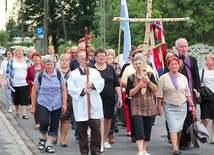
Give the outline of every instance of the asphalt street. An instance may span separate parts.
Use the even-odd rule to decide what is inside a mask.
[[[38,139],[40,135],[39,131],[34,129],[34,117],[30,114],[29,109],[27,115],[29,116],[29,120],[24,120],[21,116],[16,120],[14,117],[15,112],[11,113],[8,113],[5,108],[5,99],[2,88],[0,88],[0,123],[0,155],[32,155],[30,154],[38,155],[42,154],[45,155],[48,153],[41,152],[37,149],[37,145],[39,141]],[[157,116],[156,119],[155,125],[152,130],[151,140],[148,145],[147,151],[152,155],[172,155],[172,149],[171,144],[169,144],[166,138],[165,119],[166,118]],[[132,143],[130,137],[126,137],[126,128],[119,126],[119,132],[115,134],[115,143],[113,144],[111,149],[105,149],[103,155],[137,155],[137,148],[135,143]],[[61,147],[59,140],[56,146],[54,146],[55,151],[55,155],[80,155],[78,144],[75,143],[74,130],[72,130],[70,125],[69,132],[67,136],[67,141],[68,147],[66,148]],[[183,155],[214,155],[214,145],[209,142],[202,145],[202,147],[198,148],[191,147],[187,150],[182,151]],[[208,127],[208,130],[211,134],[211,122]],[[197,107],[198,111],[198,119],[200,111],[199,107]],[[21,107],[20,109],[20,115],[21,113]]]

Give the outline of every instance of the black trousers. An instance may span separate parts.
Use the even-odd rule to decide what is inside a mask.
[[[100,119],[90,119],[89,121],[77,122],[78,124],[79,141],[79,145],[80,151],[83,155],[83,153],[87,153],[89,152],[89,148],[87,132],[88,126],[90,126],[91,130],[90,148],[91,152],[99,152],[101,147],[101,141],[100,124]]]

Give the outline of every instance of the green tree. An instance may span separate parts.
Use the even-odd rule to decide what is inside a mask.
[[[13,37],[17,37],[21,36],[21,32],[20,27],[14,20],[15,19],[9,19],[9,23],[8,21],[7,26],[8,32],[7,30],[8,36],[8,41],[12,41]]]
[[[6,31],[0,30],[0,46],[6,47],[7,40],[7,36]]]
[[[201,43],[213,45],[214,35],[213,29],[214,9],[214,2],[209,0],[153,0],[153,4],[152,13],[154,17],[158,17],[169,18],[173,17],[177,18],[190,16],[190,20],[186,22],[163,23],[166,41],[168,48],[171,48],[177,38],[184,37],[189,41],[189,44]],[[86,26],[90,29],[90,34],[94,34],[94,38],[91,42],[96,47],[100,46],[100,0],[63,0],[63,8],[68,39],[77,44],[79,39],[84,36],[84,27]],[[24,30],[29,34],[34,34],[36,26],[43,26],[44,10],[44,0],[17,0],[24,3],[19,13],[19,25],[24,23]],[[106,48],[112,48],[117,49],[118,43],[118,36],[119,22],[113,22],[112,19],[116,16],[120,16],[120,0],[105,0],[106,12]],[[60,12],[60,0],[49,0],[48,35],[53,37],[53,43],[55,47],[57,47],[64,42],[63,24]],[[147,0],[144,1],[140,0],[127,0],[127,4],[130,18],[145,18],[146,14]],[[136,46],[144,42],[143,41],[145,28],[145,23],[130,23],[130,27],[132,44]],[[121,40],[121,47],[122,45],[122,38]],[[121,37],[123,37],[123,32]]]
[[[84,27],[87,26],[90,30],[94,28],[92,23],[94,18],[94,11],[96,7],[97,3],[97,1],[91,0],[64,0],[63,2],[63,6],[65,22],[66,27],[67,31],[68,40],[71,40],[75,42],[78,42],[80,38],[84,37]],[[56,0],[49,0],[48,21],[48,36],[52,36],[53,40],[52,41],[55,47],[57,47],[64,42],[64,38],[62,18],[60,12],[60,0],[54,1]],[[28,30],[35,31],[36,26],[43,26],[44,16],[44,1],[42,0],[35,1],[33,0],[26,0],[28,1],[24,1],[24,3],[23,7],[25,11],[24,10],[25,13],[22,18],[23,18],[27,21],[26,23],[30,22],[28,26],[30,26]]]
[[[157,9],[162,12],[164,18],[169,18],[173,17],[177,18],[182,17],[190,17],[190,20],[186,22],[167,23],[163,23],[164,25],[166,42],[169,48],[173,46],[176,39],[181,38],[179,37],[184,37],[188,40],[190,45],[198,43],[202,43],[212,45],[214,45],[213,42],[214,37],[213,28],[214,13],[213,10],[214,8],[213,1],[205,0],[179,0],[181,1],[173,0],[157,0],[153,2],[153,8]]]

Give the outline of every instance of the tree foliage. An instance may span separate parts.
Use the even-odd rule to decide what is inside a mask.
[[[190,17],[190,20],[186,22],[163,23],[166,42],[169,49],[174,45],[175,40],[181,37],[186,37],[190,44],[201,43],[213,45],[214,35],[213,29],[214,13],[214,2],[209,0],[153,0],[153,17],[173,18],[186,17]],[[89,29],[91,34],[93,33],[95,37],[92,42],[96,47],[100,46],[100,11],[100,0],[63,0],[63,6],[65,22],[67,32],[68,40],[70,40],[77,43],[79,39],[84,36],[84,28],[86,25]],[[34,34],[36,26],[43,26],[44,10],[44,0],[25,0],[19,12],[19,23],[24,25],[26,31],[30,34]],[[120,16],[120,0],[106,0],[105,3],[106,14],[105,12],[106,42],[106,48],[113,48],[117,49],[118,43],[118,36],[119,22],[113,22],[112,19],[116,16]],[[53,43],[56,47],[64,42],[63,24],[60,12],[60,4],[61,0],[49,0],[48,21],[48,36],[53,36]],[[146,14],[147,0],[127,0],[127,4],[130,18],[145,18]],[[145,23],[130,23],[132,45],[138,45],[143,42],[145,27]],[[23,2],[23,0],[19,0],[19,2]]]
[[[6,45],[7,35],[5,31],[1,30],[0,31],[0,46],[6,47]]]

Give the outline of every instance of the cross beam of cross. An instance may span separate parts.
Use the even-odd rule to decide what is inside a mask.
[[[147,76],[147,55],[149,44],[149,40],[151,32],[150,31],[150,23],[155,21],[166,22],[173,22],[182,21],[186,21],[190,18],[189,17],[181,18],[151,18],[152,8],[152,0],[148,0],[147,5],[147,11],[146,18],[141,19],[137,18],[127,18],[115,17],[114,16],[113,21],[118,21],[135,22],[145,22],[145,33],[143,47],[143,58],[142,75]],[[141,89],[141,97],[144,99],[146,99],[146,87],[145,87]]]

